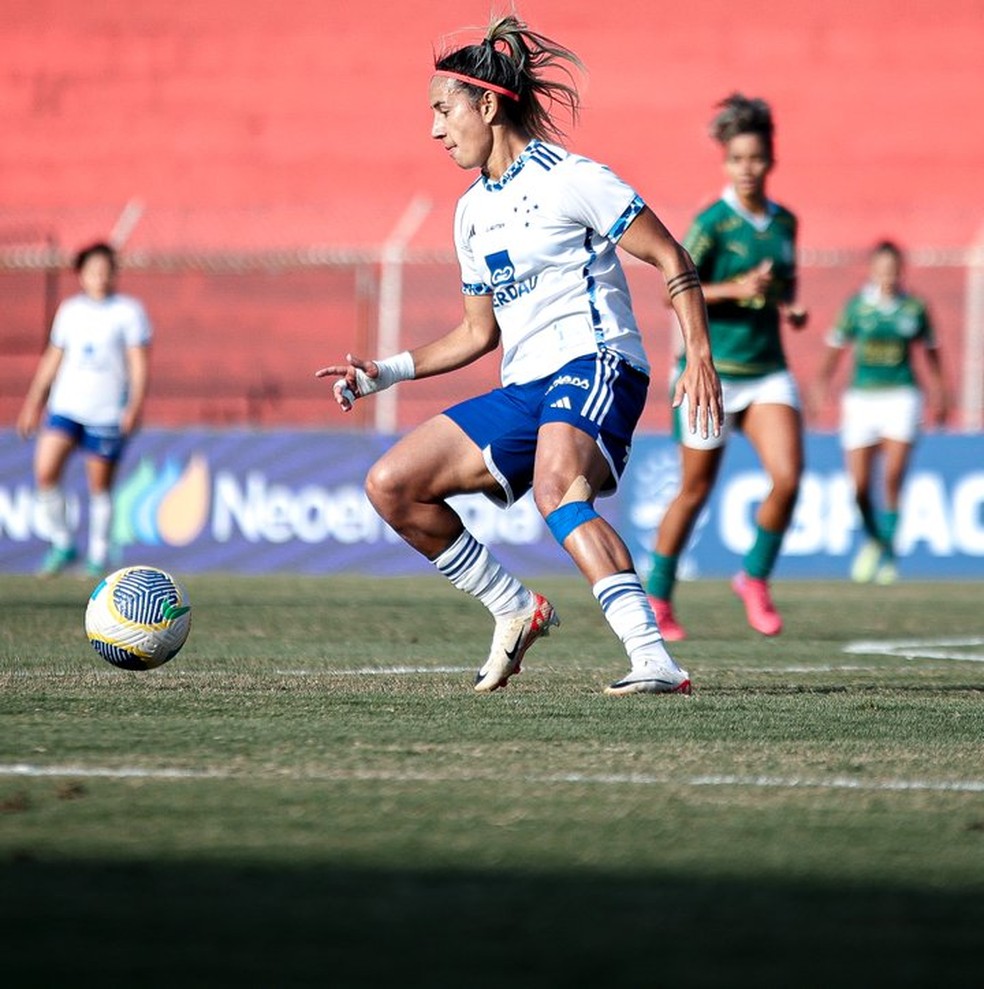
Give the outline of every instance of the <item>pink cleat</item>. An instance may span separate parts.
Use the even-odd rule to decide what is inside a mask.
[[[767,582],[763,579],[750,577],[747,573],[741,572],[733,578],[731,584],[732,590],[743,601],[748,622],[753,629],[766,636],[775,636],[781,632],[783,625],[781,617],[776,610],[771,598]]]
[[[687,638],[687,633],[683,626],[679,624],[675,617],[671,601],[654,597],[650,595],[648,599],[653,611],[663,639],[667,641],[680,641]]]

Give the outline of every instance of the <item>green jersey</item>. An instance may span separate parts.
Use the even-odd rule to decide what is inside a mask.
[[[720,283],[738,279],[765,261],[771,261],[773,278],[766,296],[750,300],[726,300],[708,306],[710,339],[713,361],[721,377],[756,377],[782,370],[787,366],[780,335],[779,302],[792,302],[795,294],[796,266],[795,252],[797,227],[796,217],[782,206],[769,201],[767,217],[755,217],[743,210],[730,188],[722,198],[700,213],[695,219],[683,243],[695,262],[702,284]]]
[[[850,387],[866,389],[917,385],[911,361],[912,342],[918,340],[928,347],[936,347],[935,336],[926,305],[918,298],[903,293],[889,300],[881,298],[874,286],[868,286],[847,302],[828,340],[833,347],[854,346],[854,367]]]

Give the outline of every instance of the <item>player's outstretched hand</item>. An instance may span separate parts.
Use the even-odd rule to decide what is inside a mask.
[[[350,412],[356,399],[378,390],[372,386],[380,373],[375,361],[365,360],[351,354],[346,354],[347,364],[331,365],[319,369],[314,373],[317,378],[336,377],[332,387],[332,392],[336,402],[344,412]]]

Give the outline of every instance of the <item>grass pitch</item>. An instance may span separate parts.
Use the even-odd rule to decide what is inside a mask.
[[[681,584],[677,611],[693,636],[672,649],[696,682],[693,697],[605,697],[600,690],[624,671],[626,661],[585,585],[577,578],[533,582],[556,603],[563,625],[530,651],[523,674],[492,696],[474,695],[470,683],[487,650],[491,624],[483,608],[439,580],[206,576],[187,579],[195,611],[189,643],[169,665],[147,673],[118,672],[86,644],[81,623],[89,584],[0,576],[0,934],[4,983],[11,986],[614,986],[977,986],[984,919],[984,599],[980,583],[913,583],[864,589],[845,583],[776,582],[787,632],[771,641],[750,632],[725,582]]]

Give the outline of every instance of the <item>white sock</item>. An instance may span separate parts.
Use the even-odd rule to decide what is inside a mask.
[[[601,579],[592,587],[592,591],[599,603],[610,626],[623,643],[633,669],[652,662],[675,671],[679,668],[666,649],[654,615],[638,575],[633,572],[615,574]]]
[[[460,537],[432,561],[440,572],[457,588],[478,598],[495,617],[510,614],[530,606],[533,600],[532,593],[521,582],[504,570],[487,549],[465,529]]]
[[[99,565],[105,564],[108,558],[110,541],[110,532],[112,517],[112,495],[108,492],[99,492],[90,496],[89,503],[89,529],[88,560]]]
[[[39,488],[36,493],[36,501],[47,530],[47,536],[54,548],[63,551],[69,550],[72,546],[72,535],[68,525],[64,493],[59,486],[47,488]]]

